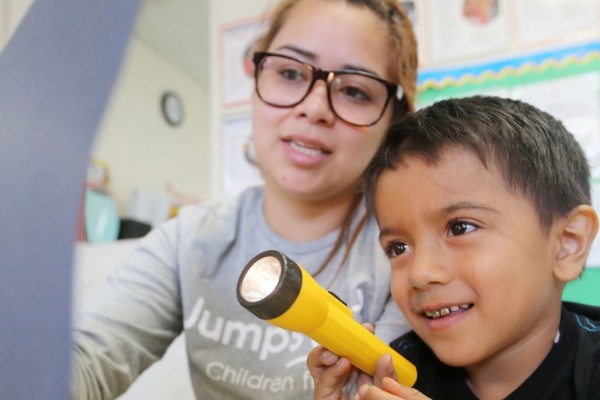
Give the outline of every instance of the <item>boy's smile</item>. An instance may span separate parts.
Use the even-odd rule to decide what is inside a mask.
[[[553,273],[559,245],[556,223],[546,230],[541,227],[539,218],[532,202],[518,192],[509,191],[502,177],[493,165],[484,166],[476,155],[460,147],[453,147],[443,151],[437,164],[428,164],[421,158],[410,156],[395,170],[384,170],[378,182],[375,195],[376,212],[381,231],[380,242],[392,264],[392,294],[416,332],[445,364],[466,367],[469,373],[481,372],[492,366],[510,374],[537,367],[553,343],[560,317],[561,283]]]

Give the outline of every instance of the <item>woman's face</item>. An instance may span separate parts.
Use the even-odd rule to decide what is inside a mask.
[[[294,197],[310,200],[327,200],[354,195],[357,180],[376,151],[391,121],[392,109],[389,103],[384,115],[375,125],[368,127],[356,127],[338,119],[329,106],[325,81],[319,80],[314,85],[307,97],[298,105],[288,108],[277,108],[262,102],[255,93],[253,97],[253,137],[258,159],[267,189],[283,192]],[[281,29],[274,38],[267,51],[292,56],[327,70],[354,69],[369,71],[387,80],[392,81],[391,64],[387,57],[390,51],[386,27],[372,11],[366,8],[349,5],[342,1],[303,0],[293,7]]]

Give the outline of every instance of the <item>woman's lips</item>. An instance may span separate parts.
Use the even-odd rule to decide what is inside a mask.
[[[322,146],[317,143],[300,140],[295,140],[289,139],[283,141],[284,146],[284,150],[288,158],[296,165],[310,167],[318,165],[329,157],[332,153],[332,151],[323,146]]]
[[[321,154],[328,154],[329,152],[323,150],[323,149],[313,146],[309,144],[298,141],[290,141],[290,146],[295,150],[301,153],[311,156],[317,156]]]

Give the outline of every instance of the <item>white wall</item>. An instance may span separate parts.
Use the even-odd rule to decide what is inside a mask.
[[[179,191],[205,199],[210,198],[209,167],[210,163],[209,140],[209,101],[207,89],[172,64],[143,40],[134,35],[130,43],[127,55],[107,109],[92,152],[93,156],[108,164],[110,171],[110,188],[122,216],[125,212],[132,194],[135,189],[164,192],[166,184],[170,182]],[[168,125],[161,114],[160,103],[161,95],[167,90],[176,91],[182,99],[185,109],[184,122],[175,128]]]
[[[210,176],[210,99],[206,81],[193,76],[157,50],[155,46],[134,30],[121,70],[97,134],[94,146],[90,155],[108,164],[110,179],[109,187],[121,216],[125,216],[133,191],[138,190],[164,193],[169,182],[176,191],[188,196],[203,199],[211,199]],[[0,0],[0,51],[4,48],[34,0]],[[168,89],[177,92],[184,102],[185,114],[183,123],[176,127],[169,126],[162,117],[160,106],[161,95]],[[143,0],[140,7],[140,17],[157,18],[148,11],[160,10],[162,5],[152,0]],[[141,28],[146,36],[151,36],[152,23],[160,25],[160,21],[149,20]],[[185,29],[191,23],[201,22],[203,17],[196,17],[185,21],[176,28]],[[195,46],[205,38],[185,42],[184,44],[173,42],[173,46]],[[189,48],[184,50],[202,52],[202,48]],[[177,8],[185,8],[187,3],[178,2]]]
[[[31,5],[33,0],[0,0],[0,55],[2,50],[17,27]]]

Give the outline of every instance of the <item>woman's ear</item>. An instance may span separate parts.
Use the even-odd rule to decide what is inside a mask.
[[[576,278],[581,274],[591,246],[598,230],[598,217],[596,212],[592,206],[586,205],[582,205],[574,208],[559,224],[562,224],[559,233],[559,246],[556,256],[554,272],[555,276],[560,280],[566,282],[570,281]]]

